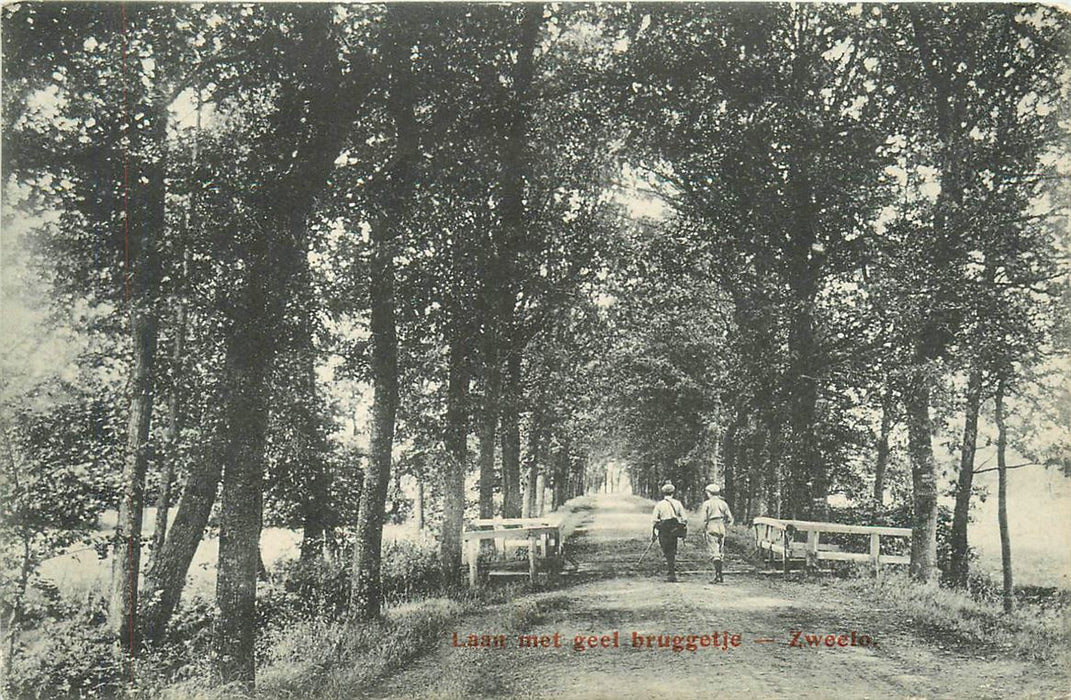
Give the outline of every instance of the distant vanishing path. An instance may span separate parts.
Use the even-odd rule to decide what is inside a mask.
[[[679,584],[661,582],[662,557],[655,546],[640,571],[635,565],[648,540],[650,502],[636,497],[601,495],[578,533],[576,545],[582,575],[595,579],[560,590],[532,595],[543,612],[523,629],[508,631],[506,648],[455,648],[449,634],[434,651],[414,661],[411,668],[381,682],[374,697],[647,698],[958,698],[1067,697],[1071,684],[1055,670],[996,655],[989,649],[948,650],[918,638],[912,623],[848,597],[834,587],[803,586],[759,573],[741,562],[727,561],[726,585],[708,585],[709,571],[698,572],[704,557],[692,535],[682,551],[684,576]],[[720,648],[723,632],[739,635],[739,646],[727,650],[699,647],[696,651],[632,647],[632,632],[648,635],[700,636],[717,634]],[[878,645],[793,648],[791,629],[821,635],[855,633],[869,636]],[[499,628],[502,612],[493,610],[458,623],[457,635],[507,633]],[[575,636],[611,636],[617,631],[619,647],[574,650]],[[560,647],[531,649],[518,646],[518,634],[559,635]]]

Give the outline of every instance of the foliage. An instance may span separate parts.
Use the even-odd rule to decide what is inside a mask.
[[[40,641],[20,651],[14,670],[8,681],[9,696],[19,698],[90,697],[107,697],[116,695],[121,685],[122,663],[118,655],[112,638],[101,617],[89,621],[77,615],[67,619],[48,622],[39,629]]]

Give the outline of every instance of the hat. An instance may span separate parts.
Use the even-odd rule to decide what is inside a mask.
[[[714,483],[706,485],[705,490],[706,492],[712,494],[717,494],[721,492],[721,487]]]
[[[675,488],[672,483],[667,483],[661,487],[661,492],[666,495],[674,494]]]

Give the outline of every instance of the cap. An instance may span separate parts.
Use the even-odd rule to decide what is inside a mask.
[[[705,491],[711,494],[717,494],[721,492],[721,487],[716,484],[712,483],[706,486]]]
[[[671,483],[667,483],[661,487],[661,492],[667,495],[675,493],[675,486]]]

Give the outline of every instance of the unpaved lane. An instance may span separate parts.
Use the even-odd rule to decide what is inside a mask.
[[[707,573],[686,575],[680,584],[664,584],[654,570],[661,558],[655,550],[638,570],[635,563],[649,535],[648,502],[632,498],[600,497],[586,520],[577,549],[583,572],[600,578],[569,588],[532,597],[544,611],[519,630],[508,630],[506,648],[454,648],[451,635],[434,651],[376,689],[376,697],[656,698],[759,697],[827,698],[988,697],[1064,697],[1067,691],[1066,677],[1019,661],[944,651],[916,638],[907,622],[849,599],[833,588],[819,599],[800,597],[800,586],[750,570],[738,562],[729,562],[728,585],[707,585]],[[829,646],[799,648],[791,645],[794,630],[820,635],[856,633],[857,646]],[[491,613],[466,619],[456,631],[462,641],[470,634],[498,634],[501,616]],[[520,647],[519,633],[551,636],[557,633],[560,647]],[[618,647],[576,650],[576,636],[606,638],[611,645],[616,631]],[[640,638],[663,635],[663,642],[678,636],[678,648],[634,646],[633,632]],[[685,550],[683,569],[699,569],[703,561],[695,546]],[[721,650],[724,632],[739,636],[739,646]],[[705,636],[716,639],[719,648],[699,646]],[[858,646],[864,634],[875,644]],[[689,634],[697,649],[686,649]]]

